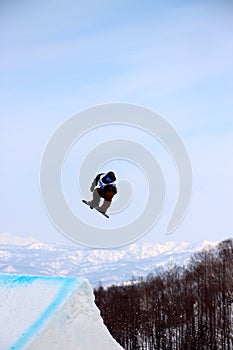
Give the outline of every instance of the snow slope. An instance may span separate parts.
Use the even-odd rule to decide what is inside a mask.
[[[49,277],[35,276],[11,275],[3,274],[0,277],[0,328],[1,332],[0,337],[0,350],[17,350],[21,349],[28,350],[42,350],[46,349],[55,350],[118,350],[122,348],[111,336],[104,324],[99,311],[94,302],[94,295],[88,281],[82,278]]]

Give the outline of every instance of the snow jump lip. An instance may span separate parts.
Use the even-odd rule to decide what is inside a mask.
[[[43,288],[50,285],[54,285],[54,293],[51,293],[51,299],[49,303],[45,300],[40,306],[37,304],[38,308],[37,311],[30,321],[25,320],[25,322],[15,327],[20,327],[21,335],[13,337],[11,332],[9,332],[10,337],[9,342],[9,349],[23,349],[26,344],[32,339],[34,335],[42,329],[45,324],[56,310],[75,289],[75,288],[80,281],[76,279],[72,278],[67,279],[54,277],[30,276],[8,275],[0,275],[0,290],[3,291],[11,290],[11,295],[16,297],[17,301],[17,295],[21,295],[24,294],[25,298],[30,297],[30,293],[32,294],[37,291],[39,300],[40,296],[40,290],[39,285]],[[24,303],[24,310],[20,310],[24,312],[30,311],[30,302],[28,299],[28,303]],[[18,314],[18,312],[22,305],[15,305]],[[10,320],[7,320],[8,326],[11,324]],[[12,300],[11,300],[12,305],[16,303]],[[10,340],[14,339],[10,346]],[[11,315],[9,315],[12,322],[13,321]],[[0,299],[3,300],[3,295]],[[2,325],[0,328],[3,329]]]
[[[52,349],[85,349],[86,345],[93,349],[101,349],[91,345],[92,340],[83,338],[84,331],[80,327],[86,327],[87,333],[90,326],[92,334],[97,338],[101,328],[106,338],[108,349],[122,349],[111,336],[104,325],[99,312],[94,303],[94,298],[91,286],[87,280],[82,278],[49,277],[43,276],[28,276],[0,274],[0,297],[2,302],[0,306],[0,327],[1,331],[0,344],[0,350],[41,349],[47,348]],[[103,333],[102,335],[102,349],[105,349]],[[98,339],[92,339],[95,344],[98,344]],[[80,340],[76,337],[80,332]],[[80,316],[82,320],[80,323]],[[85,319],[87,322],[85,326]]]

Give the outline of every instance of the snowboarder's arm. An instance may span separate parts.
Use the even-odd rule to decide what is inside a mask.
[[[90,188],[90,191],[93,192],[95,187],[96,187],[101,176],[102,175],[104,174],[102,172],[100,175],[99,173],[93,181]]]

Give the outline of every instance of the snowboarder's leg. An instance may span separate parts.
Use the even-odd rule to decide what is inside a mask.
[[[104,195],[104,201],[102,205],[97,209],[100,211],[106,213],[107,210],[110,206],[112,202],[113,194],[113,192],[111,191],[107,191]]]
[[[88,203],[90,206],[94,208],[99,206],[101,197],[100,196],[97,190],[98,189],[94,189],[93,194],[93,199],[89,202]]]
[[[97,209],[100,211],[106,213],[107,210],[110,206],[112,201],[108,201],[104,200],[103,204]]]

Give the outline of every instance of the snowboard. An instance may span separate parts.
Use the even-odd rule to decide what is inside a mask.
[[[107,218],[109,218],[109,217],[106,213],[102,212],[96,208],[91,207],[87,202],[86,200],[82,200],[82,202],[89,206],[91,209],[94,209]]]

